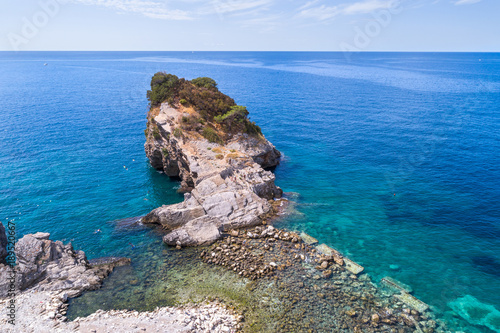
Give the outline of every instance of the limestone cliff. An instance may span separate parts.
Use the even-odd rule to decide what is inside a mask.
[[[178,204],[157,208],[143,218],[143,223],[159,223],[169,232],[164,238],[165,242],[172,245],[196,245],[210,243],[221,237],[221,232],[256,225],[262,223],[262,218],[272,210],[270,200],[281,197],[283,191],[274,184],[275,178],[273,173],[264,169],[278,166],[281,154],[258,130],[248,134],[243,130],[235,132],[234,128],[246,128],[239,125],[247,121],[245,113],[233,120],[234,124],[223,122],[243,107],[233,107],[225,114],[208,116],[199,107],[182,99],[174,92],[168,100],[149,109],[145,151],[153,167],[172,177],[179,177],[181,181],[181,189],[185,194],[184,201]],[[194,94],[206,93],[207,89],[194,89]],[[190,81],[181,81],[185,85],[191,85]],[[197,96],[190,95],[194,101]]]

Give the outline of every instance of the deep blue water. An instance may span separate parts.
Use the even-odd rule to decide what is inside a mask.
[[[2,222],[15,219],[18,236],[37,231],[50,231],[53,239],[72,241],[76,248],[85,250],[89,258],[107,255],[130,255],[131,245],[155,241],[160,237],[150,230],[123,231],[113,221],[146,213],[160,205],[182,201],[176,190],[178,184],[150,168],[143,149],[147,107],[146,93],[150,78],[156,71],[166,71],[189,79],[201,76],[214,77],[222,91],[250,110],[251,117],[284,155],[283,163],[276,169],[277,183],[286,192],[298,192],[299,213],[281,225],[305,231],[361,263],[376,280],[389,275],[412,286],[418,296],[456,325],[465,325],[458,318],[465,317],[472,326],[465,330],[483,332],[500,331],[500,143],[500,54],[456,53],[362,53],[347,58],[341,53],[169,52],[48,52],[2,53],[0,58],[0,201]]]

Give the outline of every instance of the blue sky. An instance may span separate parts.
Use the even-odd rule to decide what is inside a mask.
[[[47,0],[9,0],[3,2],[0,14],[0,50],[202,50],[337,51],[348,50],[371,51],[479,51],[500,52],[500,0],[315,0],[307,1],[285,0]]]

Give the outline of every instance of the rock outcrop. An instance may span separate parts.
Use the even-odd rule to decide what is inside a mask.
[[[1,221],[0,224],[0,264],[4,264],[7,262],[5,261],[7,254],[7,237],[5,231],[5,229]]]
[[[276,186],[274,174],[266,169],[278,166],[281,154],[270,142],[261,135],[251,135],[244,133],[233,134],[225,144],[210,142],[197,132],[182,130],[183,120],[193,115],[195,111],[180,105],[173,107],[166,102],[159,107],[151,108],[148,115],[147,141],[145,145],[146,154],[153,167],[172,177],[179,177],[181,181],[181,189],[185,194],[184,201],[178,204],[159,207],[143,217],[143,223],[154,223],[162,225],[169,233],[163,238],[167,244],[189,246],[211,243],[221,237],[221,232],[261,224],[262,218],[272,210],[271,200],[282,197],[282,190]]]
[[[92,290],[100,287],[102,280],[112,271],[115,266],[128,263],[130,260],[123,258],[116,258],[103,264],[92,266],[87,259],[83,251],[75,251],[70,243],[65,245],[60,241],[49,241],[50,233],[40,233],[26,235],[17,242],[15,251],[17,260],[15,279],[17,292],[29,289],[36,291],[64,291],[68,297],[76,297],[86,290]],[[8,266],[0,264],[0,298],[6,297],[9,285],[12,280],[12,269]]]

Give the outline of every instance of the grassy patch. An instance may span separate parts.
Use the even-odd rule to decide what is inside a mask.
[[[223,142],[222,140],[217,133],[212,127],[205,126],[203,129],[202,134],[202,136],[208,140],[210,142],[214,143],[223,144]]]
[[[180,138],[181,137],[183,133],[181,129],[179,128],[175,128],[173,132],[173,134],[176,138]]]
[[[159,130],[156,125],[154,126],[153,127],[153,136],[156,140],[160,140],[161,139],[161,135],[159,131]]]

